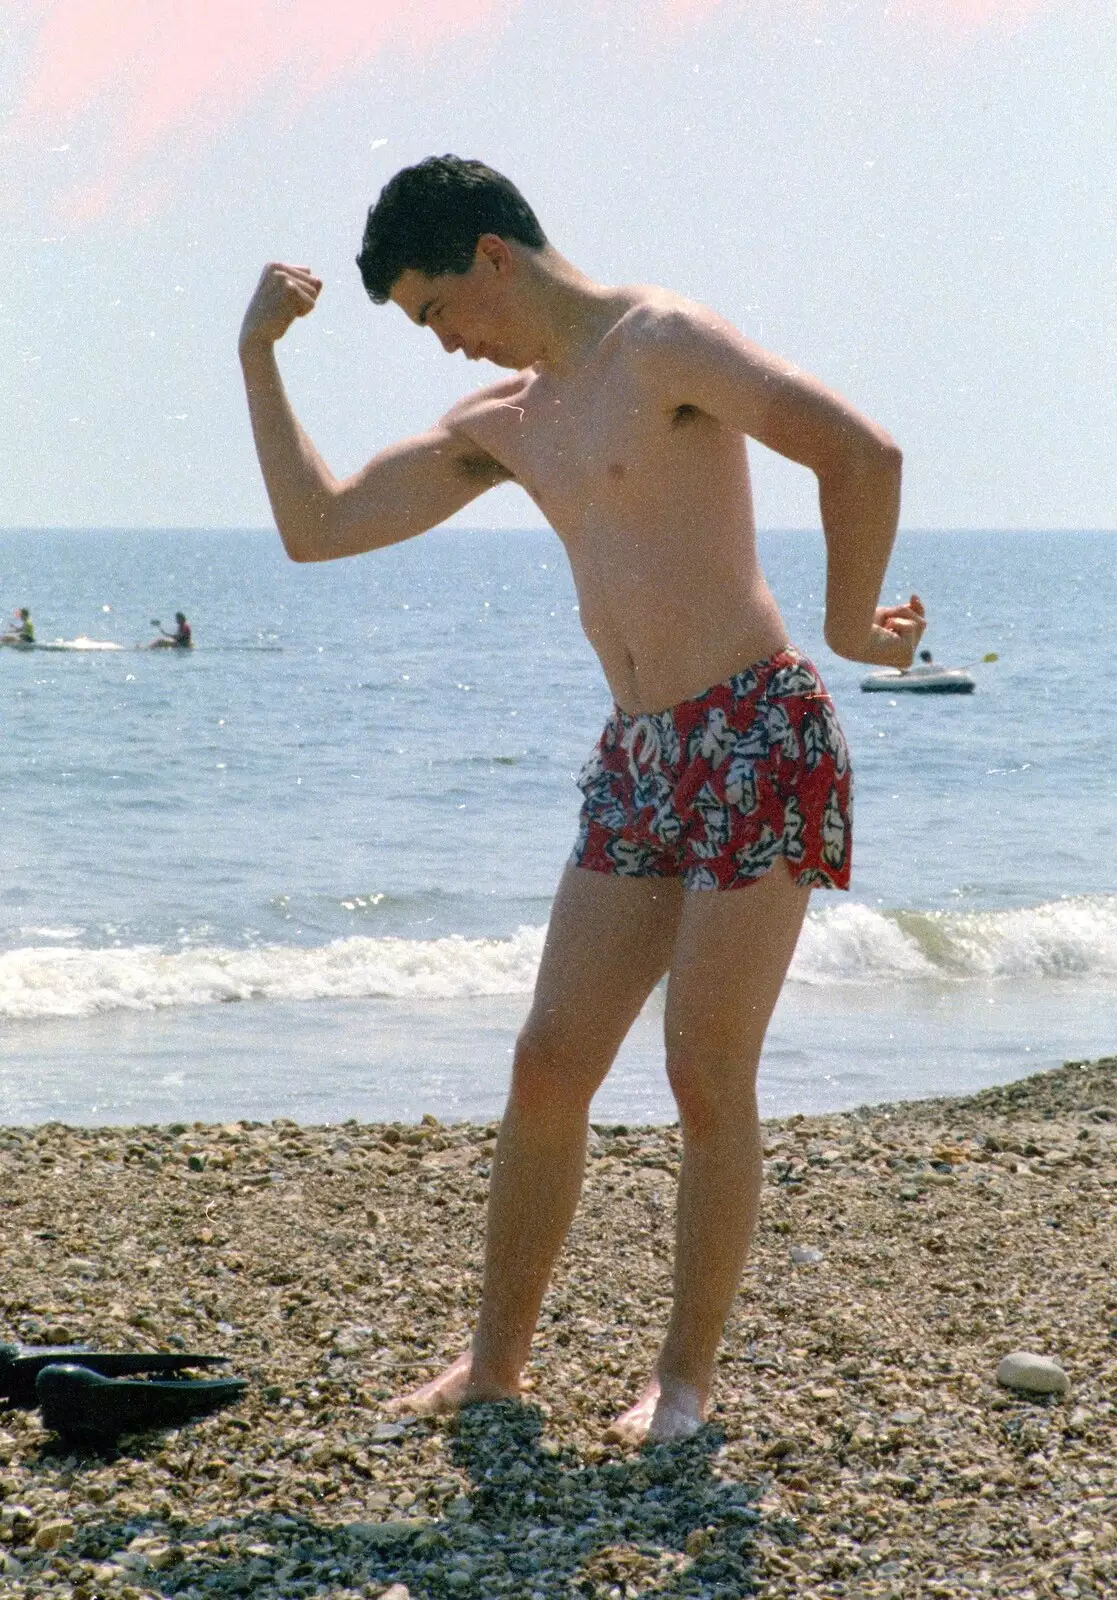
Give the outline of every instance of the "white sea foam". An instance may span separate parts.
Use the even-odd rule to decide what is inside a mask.
[[[140,1011],[229,1001],[394,998],[413,1000],[451,1000],[531,992],[546,929],[523,927],[509,939],[469,939],[457,935],[429,940],[352,937],[315,948],[272,945],[243,950],[202,946],[170,952],[150,945],[107,950],[27,948],[0,955],[0,1017],[22,1020],[41,1017],[83,1017],[117,1009]]]
[[[866,982],[896,983],[922,979],[940,980],[1097,978],[1117,976],[1117,895],[1075,897],[1017,909],[960,913],[875,910],[855,903],[836,904],[811,913],[803,931],[791,972],[792,980],[815,985]]]
[[[810,913],[803,929],[790,974],[791,980],[818,985],[881,979],[891,981],[934,976],[936,970],[917,942],[900,928],[895,917],[856,903],[842,902]]]
[[[247,949],[197,946],[169,950],[151,945],[108,949],[40,947],[17,949],[0,956],[0,1018],[86,1017],[119,1009],[142,1011],[241,1000],[312,1000],[379,998],[413,1001],[449,1001],[531,993],[546,928],[523,927],[507,939],[452,937],[425,939],[350,937],[312,948],[273,944]],[[884,912],[854,903],[824,904],[809,915],[790,974],[793,982],[815,986],[900,985],[930,980],[954,984],[977,980],[1108,978],[1117,975],[1117,896],[1090,896],[1006,911],[962,913]]]

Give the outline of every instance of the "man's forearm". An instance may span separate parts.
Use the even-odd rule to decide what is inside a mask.
[[[337,486],[335,480],[296,418],[285,393],[272,343],[259,343],[241,349],[241,360],[256,450],[276,524],[288,555],[295,561],[322,560],[329,552],[329,522]]]
[[[826,641],[837,654],[856,659],[869,639],[884,577],[896,534],[899,514],[902,458],[898,447],[881,447],[820,478],[820,510],[827,543]]]

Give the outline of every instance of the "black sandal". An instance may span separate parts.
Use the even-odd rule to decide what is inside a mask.
[[[39,1402],[36,1396],[36,1378],[47,1365],[74,1364],[107,1377],[127,1376],[144,1373],[176,1376],[185,1368],[201,1368],[227,1364],[229,1357],[173,1352],[95,1352],[82,1345],[50,1346],[27,1346],[11,1343],[0,1343],[0,1406],[34,1408]]]
[[[60,1363],[56,1360],[41,1367],[35,1379],[35,1392],[45,1426],[68,1440],[98,1443],[111,1441],[123,1434],[157,1428],[176,1427],[237,1402],[248,1387],[246,1380],[231,1378],[207,1380],[112,1377],[77,1363]]]

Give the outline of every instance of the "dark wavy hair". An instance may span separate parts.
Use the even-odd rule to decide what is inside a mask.
[[[447,154],[399,171],[390,179],[369,211],[357,264],[369,296],[376,304],[385,304],[398,277],[409,268],[431,277],[449,272],[463,274],[472,266],[478,241],[486,232],[539,250],[548,242],[531,207],[511,181],[482,162]]]

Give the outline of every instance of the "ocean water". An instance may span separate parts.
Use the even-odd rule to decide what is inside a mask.
[[[502,1105],[515,1032],[526,1010],[555,884],[573,840],[579,797],[572,779],[601,728],[609,694],[582,633],[561,546],[549,532],[442,531],[378,554],[317,568],[290,565],[273,533],[0,532],[0,606],[31,605],[40,639],[90,637],[127,646],[118,652],[1,652],[0,1122],[388,1118],[494,1118]],[[935,658],[963,665],[996,650],[969,698],[860,694],[861,667],[835,659],[821,643],[822,538],[807,534],[762,535],[762,559],[796,642],[818,663],[838,704],[856,767],[854,891],[817,894],[769,1036],[760,1081],[766,1115],[962,1091],[1117,1047],[1117,798],[1112,701],[1117,655],[1111,617],[1117,534],[908,533],[899,539],[885,589],[889,597],[924,596]],[[600,1121],[665,1121],[674,1115],[661,1064],[662,993],[656,991],[595,1103]],[[191,617],[198,648],[191,654],[133,650],[180,607]]]

